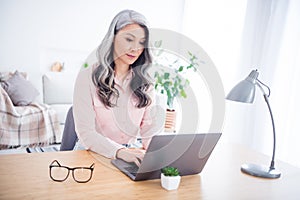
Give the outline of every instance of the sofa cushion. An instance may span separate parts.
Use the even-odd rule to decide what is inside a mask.
[[[32,103],[34,100],[39,94],[38,90],[27,80],[26,80],[22,74],[17,71],[11,76],[11,77],[2,83],[2,86],[5,90],[11,99],[14,105],[17,106],[26,106]]]
[[[72,104],[52,104],[51,107],[53,109],[56,111],[57,117],[60,124],[60,125],[64,125],[66,118],[68,110],[72,107]]]
[[[62,72],[50,72],[42,76],[43,82],[44,103],[49,104],[72,104],[73,100],[73,92],[76,76],[75,74],[71,74]]]
[[[15,72],[7,71],[1,71],[0,74],[0,80],[1,82],[4,81],[2,82],[6,81],[13,76]],[[26,72],[19,72],[18,70],[18,73],[22,75],[27,81],[28,79],[28,77]]]

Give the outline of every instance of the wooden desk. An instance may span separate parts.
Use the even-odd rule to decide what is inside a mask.
[[[42,153],[3,155],[0,156],[0,199],[10,200],[15,199],[52,199],[56,200],[65,199],[165,199],[228,199],[232,200],[257,199],[300,199],[300,169],[278,161],[276,165],[282,173],[282,178],[271,180],[253,177],[240,172],[240,165],[244,163],[251,162],[265,164],[269,164],[269,157],[267,157],[240,146],[226,144],[221,140],[212,154],[206,166],[201,174],[182,177],[181,183],[178,190],[174,191],[166,191],[160,185],[160,180],[154,180],[138,182],[132,181],[120,172],[110,164],[109,160],[91,152],[84,151]],[[79,166],[88,166],[95,161],[96,165],[91,182],[81,184],[75,182],[71,176],[63,183],[52,181],[49,177],[49,164],[55,159],[59,160],[64,165],[72,167]]]

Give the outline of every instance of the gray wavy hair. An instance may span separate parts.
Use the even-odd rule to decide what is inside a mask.
[[[132,24],[138,24],[144,29],[146,38],[144,50],[137,60],[130,66],[134,72],[134,76],[131,82],[130,81],[130,86],[134,94],[139,100],[136,106],[139,108],[145,107],[151,103],[151,99],[146,92],[149,87],[153,83],[152,80],[147,72],[152,62],[152,59],[148,48],[149,44],[149,32],[146,19],[143,15],[135,11],[131,10],[123,10],[117,14],[114,18],[111,23],[108,31],[102,41],[97,50],[97,54],[99,65],[94,71],[92,77],[94,83],[97,89],[97,94],[100,99],[105,106],[111,107],[116,106],[116,102],[113,102],[114,99],[118,99],[119,95],[118,90],[113,86],[115,85],[114,78],[114,67],[115,65],[113,55],[113,44],[114,38],[117,32],[127,25]]]

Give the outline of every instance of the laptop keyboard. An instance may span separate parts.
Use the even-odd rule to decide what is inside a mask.
[[[135,176],[136,175],[139,168],[137,165],[133,164],[127,167],[124,168],[130,173]]]

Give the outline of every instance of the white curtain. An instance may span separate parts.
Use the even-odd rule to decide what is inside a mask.
[[[249,0],[247,4],[245,22],[241,47],[241,52],[237,75],[242,79],[253,69],[258,69],[260,73],[259,79],[269,86],[271,90],[270,102],[274,117],[277,136],[277,153],[276,158],[300,166],[300,160],[296,159],[300,153],[299,143],[300,139],[296,125],[300,121],[299,106],[295,103],[300,100],[296,85],[300,84],[299,76],[300,52],[300,24],[298,20],[300,17],[300,5],[298,0]],[[261,93],[258,89],[256,95],[256,100],[253,105],[244,108],[243,112],[229,118],[239,124],[239,130],[235,130],[235,134],[243,132],[244,137],[241,138],[241,142],[265,153],[271,156],[273,143],[272,132],[272,127],[269,113]]]
[[[300,1],[296,0],[249,0],[242,3],[238,0],[224,1],[228,4],[223,7],[224,13],[209,11],[220,17],[218,21],[212,21],[214,26],[223,27],[229,18],[236,26],[228,27],[234,38],[223,36],[230,32],[224,28],[223,32],[211,34],[210,37],[219,37],[215,40],[230,40],[235,47],[239,45],[239,50],[236,54],[226,42],[221,42],[217,45],[211,46],[208,41],[205,44],[212,53],[207,52],[215,63],[221,75],[226,93],[236,84],[247,76],[252,69],[256,69],[260,72],[259,79],[271,88],[270,104],[274,115],[277,137],[277,145],[276,158],[290,163],[294,165],[300,166],[300,159],[298,159],[300,152],[300,135],[296,125],[300,122],[300,95],[297,87],[300,83],[300,25],[299,21],[300,17]],[[272,155],[272,127],[270,117],[267,106],[258,87],[254,104],[243,104],[231,102],[226,102],[226,120],[224,126],[223,137],[229,141],[241,143],[251,147],[268,155]],[[186,17],[185,21],[192,20],[189,8],[202,7],[210,6],[208,1],[192,1],[186,0],[187,5],[185,9]],[[188,35],[195,27],[190,26],[184,27]],[[214,42],[207,34],[207,38],[203,38],[199,41],[203,40]],[[213,0],[217,8],[222,1]],[[201,13],[194,13],[193,18],[200,17]],[[240,20],[243,19],[243,24],[242,31],[240,31]],[[223,55],[231,57],[231,65],[228,64],[228,58]],[[232,17],[228,17],[226,14],[231,16],[235,14],[236,19]],[[209,15],[206,20],[210,20]],[[265,164],[270,163],[267,160]],[[224,51],[226,48],[228,52]]]
[[[277,117],[276,121],[278,137],[278,158],[285,160],[298,166],[300,166],[300,161],[299,157],[300,153],[300,133],[298,127],[300,120],[300,105],[299,107],[300,97],[299,89],[300,81],[300,25],[299,21],[300,17],[300,1],[296,0],[290,0],[286,14],[285,24],[281,45],[277,62],[274,66],[273,86],[274,112]]]

